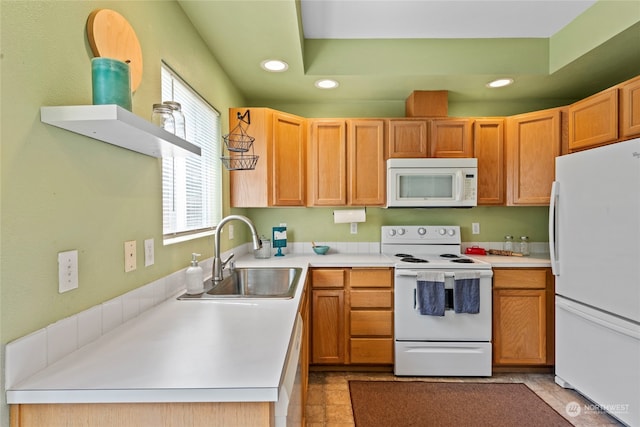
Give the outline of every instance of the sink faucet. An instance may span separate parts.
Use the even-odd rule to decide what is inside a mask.
[[[262,247],[262,243],[258,236],[257,230],[249,218],[241,215],[229,215],[221,220],[216,227],[214,235],[214,255],[213,270],[212,274],[214,283],[219,282],[223,280],[223,270],[227,263],[233,258],[234,254],[232,253],[226,260],[222,261],[220,257],[220,234],[224,225],[231,220],[238,220],[243,222],[251,229],[254,250],[258,250]]]

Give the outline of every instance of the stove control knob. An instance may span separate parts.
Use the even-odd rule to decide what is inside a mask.
[[[449,229],[448,232],[449,236],[454,236],[455,234],[455,230],[453,229]]]
[[[417,231],[420,236],[424,236],[426,233],[426,229],[423,227],[419,227]]]
[[[390,229],[389,228],[388,233],[391,236],[395,236],[396,234],[396,230],[394,229]]]
[[[438,231],[440,235],[444,236],[446,234],[446,230],[444,228],[440,228],[442,229],[438,229],[440,230]]]
[[[401,228],[399,228],[398,231],[398,235],[404,235],[405,233],[405,229]]]

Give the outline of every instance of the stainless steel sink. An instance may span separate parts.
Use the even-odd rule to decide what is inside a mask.
[[[195,300],[229,298],[273,298],[288,299],[293,297],[295,293],[302,269],[300,268],[235,268],[231,274],[219,283],[212,286],[212,282],[208,281],[209,286],[204,293],[195,295],[182,294],[178,299],[183,300]]]

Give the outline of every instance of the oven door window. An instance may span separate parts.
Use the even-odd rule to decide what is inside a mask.
[[[429,199],[433,198],[442,199],[453,199],[454,195],[454,174],[403,174],[398,176],[399,199]]]

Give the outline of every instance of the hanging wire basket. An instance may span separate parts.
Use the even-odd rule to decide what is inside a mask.
[[[233,152],[246,152],[251,149],[255,138],[247,134],[242,125],[242,121],[228,134],[223,136],[223,140],[228,151]]]
[[[229,152],[229,156],[223,156],[220,158],[223,164],[227,169],[232,171],[243,170],[254,170],[256,166],[259,156],[255,155],[253,151],[253,143],[256,139],[248,135],[242,125],[243,122],[250,126],[250,109],[243,114],[237,113],[238,124],[232,130],[229,134],[222,136],[226,147]],[[244,154],[250,150],[252,154]],[[240,153],[238,156],[232,153]]]
[[[256,166],[259,156],[255,155],[248,155],[242,154],[238,155],[232,155],[220,157],[223,164],[227,169],[232,171],[239,170],[254,170]]]

